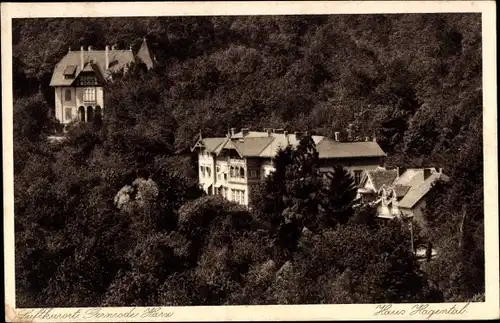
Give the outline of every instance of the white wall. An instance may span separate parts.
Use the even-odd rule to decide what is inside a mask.
[[[62,89],[61,87],[56,87],[54,88],[55,98],[55,115],[56,119],[60,121],[61,123],[63,122],[62,107],[61,97]]]
[[[209,155],[204,154],[204,150],[203,150],[199,152],[198,157],[198,161],[199,167],[198,171],[199,175],[199,182],[202,187],[206,184],[215,184],[215,162],[214,158],[212,154],[207,154]],[[206,177],[206,172],[204,177],[200,169],[201,166],[208,167],[210,168],[211,172],[210,177]]]
[[[82,105],[86,107],[88,106],[92,106],[94,107],[98,105],[102,108],[104,107],[104,92],[103,87],[95,87],[96,95],[96,102],[94,103],[86,103],[83,101],[83,97],[84,87],[76,87],[76,106],[82,106]]]
[[[78,109],[80,106],[84,106],[86,112],[88,106],[93,106],[95,114],[95,107],[100,105],[101,109],[101,113],[104,113],[104,91],[103,87],[96,87],[96,101],[93,103],[87,103],[83,102],[83,87],[54,87],[55,97],[55,116],[61,123],[66,124],[71,122],[71,120],[65,120],[65,108],[72,108],[72,120],[79,120],[80,115]],[[68,88],[71,92],[71,100],[67,101],[65,99],[65,92]]]

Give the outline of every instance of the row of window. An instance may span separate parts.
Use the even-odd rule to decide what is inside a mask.
[[[245,168],[241,166],[231,166],[229,174],[232,179],[238,178],[243,179],[245,178]],[[200,166],[201,177],[205,177],[210,178],[211,176],[211,171],[210,167],[204,166]],[[220,171],[220,167],[218,165],[216,168],[217,179],[220,181],[225,180],[223,181],[227,182],[227,174]],[[354,181],[358,186],[361,182],[363,171],[361,170],[354,170]],[[250,170],[250,174],[249,179],[257,179],[259,176],[259,172],[256,170]],[[266,171],[266,176],[270,175]]]
[[[230,173],[229,171],[230,178],[237,178],[244,179],[245,177],[245,168],[240,166],[231,166],[230,169]],[[227,177],[227,173],[223,172],[221,172],[221,169],[218,165],[216,168],[217,179],[221,181],[223,180],[227,182],[228,178]],[[201,177],[211,177],[211,171],[210,167],[204,166],[200,166],[200,171]],[[253,179],[257,179],[260,173],[256,170],[250,170],[250,174],[249,178]]]
[[[86,102],[95,102],[96,100],[96,89],[93,87],[88,87],[83,89],[83,101]],[[72,99],[72,90],[70,89],[66,89],[64,93],[64,97],[65,101],[71,101]]]
[[[207,178],[211,177],[211,168],[206,166],[200,166],[200,171],[201,177],[207,177]]]
[[[97,85],[97,80],[95,76],[89,75],[85,76],[81,75],[83,76],[80,76],[79,81],[80,85]]]
[[[245,190],[232,189],[228,189],[227,187],[222,186],[218,188],[217,194],[221,195],[222,196],[226,199],[240,204],[245,205]]]

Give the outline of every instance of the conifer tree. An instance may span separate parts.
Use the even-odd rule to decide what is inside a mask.
[[[357,189],[354,181],[348,171],[338,164],[332,172],[327,175],[328,181],[328,187],[326,191],[326,195],[323,206],[324,208],[324,218],[327,226],[332,227],[338,224],[345,224],[353,215],[353,203],[357,193]]]

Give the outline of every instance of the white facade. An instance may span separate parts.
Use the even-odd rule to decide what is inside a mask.
[[[199,184],[208,195],[220,195],[229,200],[247,206],[249,202],[249,180],[247,172],[246,159],[227,158],[220,156],[217,157],[206,150],[201,150],[198,156],[199,172]]]
[[[89,109],[92,115],[96,115],[96,111],[100,109],[101,115],[104,111],[104,91],[102,86],[89,86],[87,87],[55,87],[55,117],[63,124],[67,124],[75,121],[88,121],[89,113]],[[82,120],[82,108],[85,114],[85,119]]]

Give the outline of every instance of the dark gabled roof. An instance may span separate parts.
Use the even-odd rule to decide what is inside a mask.
[[[338,158],[361,157],[382,157],[386,156],[386,155],[377,143],[373,141],[351,142],[341,142],[333,140],[328,138],[323,138],[316,146],[320,159],[327,158]]]
[[[367,171],[366,173],[367,175],[374,187],[375,191],[377,191],[383,186],[391,186],[398,175],[398,171],[396,169],[392,170],[380,169],[375,169],[377,170]]]
[[[84,69],[88,67],[88,63],[92,61],[99,71],[102,76],[107,77],[110,73],[117,72],[122,69],[127,65],[135,61],[133,52],[129,50],[109,50],[109,69],[106,71],[106,58],[104,50],[92,50],[90,51],[84,51],[84,60],[85,64]],[[54,69],[50,83],[50,86],[70,86],[81,72],[82,71],[81,60],[81,51],[70,51],[56,65]],[[74,78],[65,78],[65,71],[72,68],[71,66],[75,66]]]

